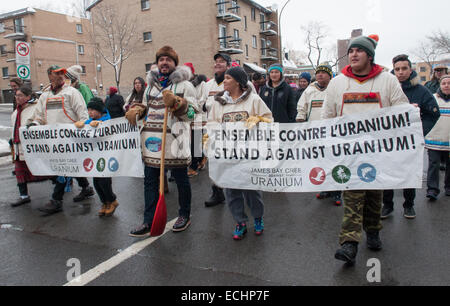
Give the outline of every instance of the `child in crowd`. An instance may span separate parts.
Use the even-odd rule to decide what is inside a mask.
[[[116,209],[119,205],[117,198],[112,189],[112,179],[109,177],[103,177],[101,178],[94,178],[93,180],[95,189],[101,200],[102,206],[98,214],[100,217],[104,216],[108,217],[113,215]],[[84,122],[82,121],[74,123],[77,128],[83,128],[87,123],[92,127],[96,128],[100,123],[112,119],[104,104],[101,98],[95,97],[90,100],[87,106],[90,119]]]

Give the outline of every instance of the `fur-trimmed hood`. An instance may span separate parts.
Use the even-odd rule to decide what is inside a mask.
[[[215,101],[219,102],[221,105],[232,104],[238,104],[243,102],[247,100],[248,98],[252,93],[252,88],[248,87],[244,93],[235,101],[234,102],[227,91],[223,91],[219,93],[215,96]]]
[[[185,66],[178,66],[175,71],[170,74],[169,79],[172,84],[175,84],[180,83],[184,81],[188,81],[192,79],[193,77],[192,73],[189,67]],[[150,70],[147,74],[147,81],[150,86],[153,87],[153,86],[160,87],[159,78],[159,71],[157,70]]]

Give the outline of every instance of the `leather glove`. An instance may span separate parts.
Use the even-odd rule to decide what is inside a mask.
[[[95,128],[98,127],[101,122],[102,121],[98,121],[95,120],[91,121],[90,126]]]
[[[83,121],[77,121],[79,122],[75,122],[74,124],[76,128],[80,129],[84,127],[85,126],[85,122]]]
[[[130,107],[130,108],[125,115],[125,117],[129,122],[132,125],[137,125],[137,117],[141,118],[145,111],[145,107],[140,105],[135,104],[137,105]]]

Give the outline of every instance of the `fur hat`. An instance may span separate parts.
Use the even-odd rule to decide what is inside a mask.
[[[105,110],[105,104],[104,104],[102,99],[98,97],[93,97],[87,105],[88,110],[89,109],[93,109],[98,111],[101,113],[103,113]]]
[[[156,54],[156,63],[158,62],[159,58],[161,58],[163,56],[167,56],[171,58],[175,63],[176,67],[177,65],[178,67],[179,59],[178,55],[172,47],[168,46],[163,46]]]
[[[80,80],[80,76],[82,73],[82,67],[79,65],[75,65],[68,68],[67,69],[66,75],[69,79],[73,81],[78,80]]]

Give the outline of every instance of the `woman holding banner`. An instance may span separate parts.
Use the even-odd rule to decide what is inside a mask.
[[[10,205],[13,207],[17,207],[31,202],[31,199],[28,193],[28,183],[42,181],[49,179],[46,177],[39,177],[33,176],[29,170],[24,158],[23,149],[20,142],[19,131],[20,127],[25,126],[27,121],[32,115],[36,104],[36,100],[32,91],[29,87],[23,86],[16,91],[15,98],[17,103],[16,108],[12,115],[11,120],[13,128],[12,141],[13,162],[15,163],[15,173],[19,190],[20,198],[15,202]]]
[[[224,91],[215,96],[216,103],[213,104],[210,113],[209,121],[215,121],[221,123],[227,122],[246,121],[249,128],[253,128],[258,122],[272,122],[273,118],[270,110],[261,98],[248,87],[248,77],[244,70],[240,67],[232,67],[225,73],[224,86]],[[264,208],[261,191],[230,189],[225,189],[225,197],[231,213],[237,223],[233,237],[234,240],[242,240],[247,232],[247,225],[248,217],[245,213],[244,200],[250,208],[255,223],[254,228],[255,234],[259,236],[264,232],[264,224],[263,220]]]

